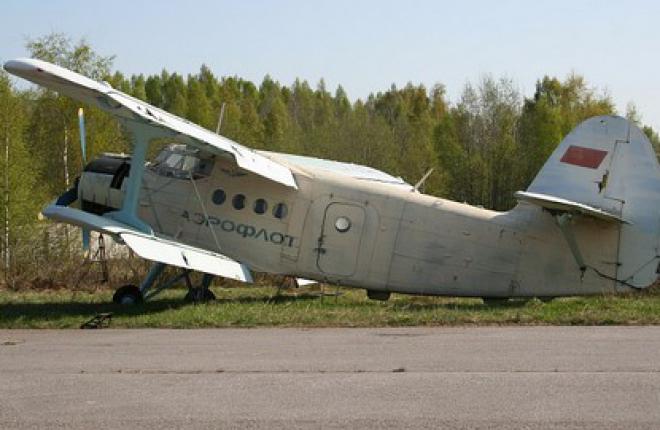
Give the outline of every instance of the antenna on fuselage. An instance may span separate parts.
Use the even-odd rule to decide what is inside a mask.
[[[227,105],[223,102],[221,106],[221,108],[220,112],[216,129],[216,134],[220,134],[220,131],[222,123],[224,117],[225,109],[225,105]]]
[[[432,166],[415,185],[412,191],[413,192],[419,192],[420,187],[424,185],[425,182],[432,173],[435,170]]]

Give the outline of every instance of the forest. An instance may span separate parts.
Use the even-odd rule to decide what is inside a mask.
[[[476,83],[466,82],[457,100],[449,100],[441,82],[430,88],[412,82],[399,89],[395,85],[361,99],[352,99],[341,86],[330,90],[322,79],[313,85],[301,79],[285,85],[267,76],[255,83],[236,76],[217,76],[204,64],[196,74],[183,75],[163,69],[160,74],[127,76],[112,68],[114,57],[100,55],[84,40],[74,41],[64,34],[54,33],[26,41],[29,56],[49,61],[109,84],[140,99],[215,131],[221,109],[225,112],[219,133],[244,145],[258,149],[307,155],[373,166],[415,184],[431,167],[435,170],[423,187],[424,193],[497,210],[506,210],[515,206],[514,191],[525,189],[562,138],[577,124],[590,116],[619,113],[638,123],[659,152],[660,140],[656,131],[640,122],[641,115],[631,103],[626,112],[617,112],[608,92],[591,87],[585,78],[574,73],[565,77],[539,76],[533,95],[523,95],[511,79],[485,76]],[[16,80],[0,70],[0,121],[2,192],[0,216],[3,230],[0,239],[2,281],[10,284],[45,271],[80,248],[79,243],[56,243],[49,235],[48,222],[37,216],[45,204],[70,187],[83,168],[79,139],[77,102],[51,91],[19,84]],[[131,152],[129,142],[116,121],[101,111],[85,106],[88,158],[104,152]]]

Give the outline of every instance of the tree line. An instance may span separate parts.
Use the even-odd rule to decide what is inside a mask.
[[[55,63],[111,85],[135,97],[215,131],[220,111],[224,111],[220,134],[252,148],[307,155],[368,165],[415,183],[431,168],[435,170],[423,186],[426,193],[498,210],[506,210],[516,205],[512,193],[526,188],[559,142],[578,123],[591,116],[617,113],[608,93],[592,88],[582,76],[572,74],[563,79],[547,76],[540,78],[532,96],[521,95],[512,79],[485,77],[475,84],[467,83],[457,101],[449,102],[444,85],[437,84],[431,88],[410,83],[402,88],[394,86],[353,102],[342,86],[330,91],[323,80],[312,86],[302,79],[285,86],[267,75],[259,84],[234,76],[216,76],[209,67],[202,65],[198,73],[185,76],[164,70],[159,74],[127,76],[112,69],[114,57],[100,55],[84,40],[74,42],[64,34],[51,34],[29,41],[26,46],[31,56]],[[0,170],[3,182],[0,219],[4,232],[0,241],[5,271],[24,256],[11,250],[40,249],[38,211],[50,200],[65,190],[81,172],[83,165],[80,152],[77,113],[80,103],[43,88],[19,89],[6,73],[0,71],[0,130],[3,148]],[[99,110],[85,106],[89,158],[104,152],[131,152],[129,141],[115,120]],[[660,139],[652,127],[640,125],[659,151]],[[639,124],[639,115],[631,104],[626,114]]]

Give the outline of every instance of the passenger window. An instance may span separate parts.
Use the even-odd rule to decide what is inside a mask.
[[[232,203],[233,207],[237,210],[242,210],[245,206],[245,196],[242,194],[239,194],[235,195],[232,201]]]
[[[213,192],[212,199],[213,203],[217,205],[220,205],[224,203],[226,199],[226,194],[222,189],[218,189]]]
[[[266,200],[260,198],[255,201],[254,206],[254,212],[258,214],[263,214],[267,211],[268,205],[266,201]]]
[[[273,208],[273,215],[275,218],[282,219],[286,217],[288,210],[286,204],[282,203],[277,203]]]

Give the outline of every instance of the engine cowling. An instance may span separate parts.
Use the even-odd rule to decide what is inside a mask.
[[[114,154],[103,154],[102,156],[88,163],[85,167],[78,184],[78,197],[82,210],[99,215],[109,212],[117,210],[122,206],[123,196],[122,186],[129,175],[130,169],[130,156]]]

